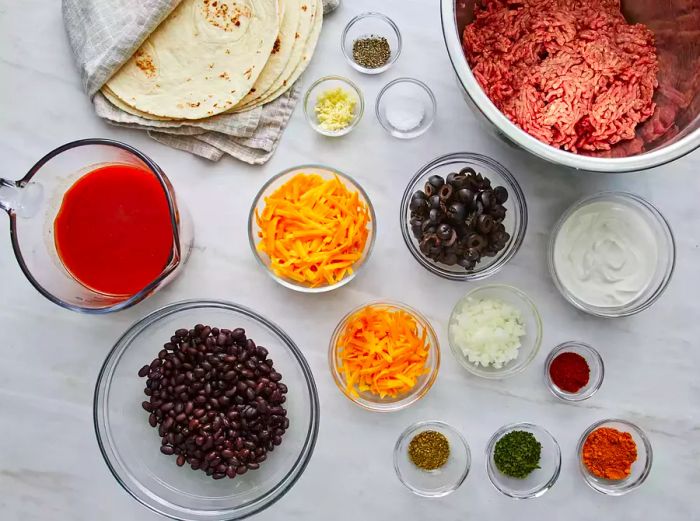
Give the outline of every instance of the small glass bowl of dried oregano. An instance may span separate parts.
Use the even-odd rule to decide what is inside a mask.
[[[365,74],[378,74],[387,70],[399,57],[402,47],[402,39],[399,29],[391,19],[381,13],[367,12],[353,18],[344,29],[341,40],[342,51],[348,62],[354,69]]]
[[[505,495],[517,499],[527,499],[541,496],[554,485],[559,476],[561,464],[561,455],[559,445],[553,436],[542,427],[529,423],[518,423],[504,426],[491,437],[486,450],[488,476],[494,486]]]
[[[459,487],[467,477],[471,463],[470,449],[464,437],[453,427],[441,421],[422,421],[409,426],[400,436],[394,448],[394,468],[401,483],[414,493],[424,497],[440,497],[448,495]]]

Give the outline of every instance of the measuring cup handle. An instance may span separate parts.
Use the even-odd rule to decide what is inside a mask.
[[[22,218],[30,218],[38,213],[43,197],[43,188],[40,184],[31,182],[25,184],[0,178],[0,208],[9,213],[13,213]]]

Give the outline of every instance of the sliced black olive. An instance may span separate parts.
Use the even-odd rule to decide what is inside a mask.
[[[478,217],[477,225],[479,232],[486,235],[492,232],[495,224],[493,218],[487,214],[483,214]]]
[[[443,223],[438,226],[437,231],[437,236],[442,240],[443,240],[447,241],[452,235],[453,230],[452,228],[449,224]]]
[[[489,209],[496,204],[495,197],[492,190],[487,189],[481,192],[479,198],[483,204],[485,209]]]
[[[424,192],[428,198],[429,198],[437,192],[437,191],[430,183],[426,183],[424,186]]]
[[[490,209],[489,214],[497,221],[502,221],[505,217],[507,212],[505,207],[501,204],[497,204]]]
[[[481,253],[483,257],[493,257],[496,255],[497,251],[491,247],[488,248],[483,250]]]
[[[472,262],[479,262],[481,256],[480,251],[474,248],[468,248],[465,253],[464,257],[469,261]]]
[[[439,196],[442,201],[444,202],[448,202],[451,198],[453,194],[453,188],[450,184],[446,184],[441,187],[441,188],[439,192]]]
[[[441,188],[444,184],[444,180],[441,176],[437,175],[432,175],[428,180],[428,184],[430,184],[433,188],[437,190]]]
[[[502,186],[498,186],[494,188],[493,192],[497,202],[501,204],[505,203],[508,199],[509,194],[506,188]]]
[[[471,233],[467,238],[467,244],[468,248],[472,248],[476,249],[480,251],[487,246],[487,240],[481,235],[477,233]]]
[[[449,205],[447,209],[447,215],[449,219],[456,223],[458,222],[462,222],[466,219],[467,213],[466,206],[462,203],[456,202]]]
[[[432,208],[429,213],[428,219],[431,223],[436,224],[440,222],[442,217],[442,213],[440,209],[436,208]]]
[[[440,205],[441,201],[439,195],[435,195],[431,196],[428,201],[429,207],[429,208],[434,209],[440,208]]]
[[[417,239],[421,239],[422,235],[423,237],[422,225],[413,225],[412,224],[411,229],[413,236]]]
[[[459,173],[465,176],[465,177],[472,176],[476,175],[476,171],[472,168],[470,167],[466,167],[462,169],[461,169]]]
[[[458,260],[458,264],[467,270],[473,270],[476,264],[476,261],[470,261],[465,258]]]
[[[465,203],[465,204],[470,202],[473,198],[474,197],[474,193],[471,189],[467,188],[462,188],[458,190],[457,194],[457,198],[458,198],[460,202]]]

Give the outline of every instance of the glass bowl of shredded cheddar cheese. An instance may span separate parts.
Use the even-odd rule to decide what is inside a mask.
[[[256,197],[250,212],[248,229],[250,245],[257,260],[276,281],[288,288],[307,293],[326,292],[344,285],[354,278],[371,253],[376,235],[376,220],[374,210],[367,194],[352,178],[328,167],[317,165],[303,165],[286,170],[270,179],[262,188]]]
[[[329,364],[332,375],[339,389],[353,402],[366,409],[379,412],[388,412],[400,410],[416,402],[428,392],[437,377],[440,364],[440,354],[437,336],[427,319],[417,311],[405,305],[395,302],[377,301],[355,308],[340,321],[332,336],[329,348]]]
[[[360,88],[354,83],[348,79],[340,76],[327,76],[319,79],[312,84],[307,91],[304,100],[304,107],[306,118],[313,129],[323,135],[331,137],[338,137],[347,134],[354,129],[362,117],[364,110],[364,99]]]

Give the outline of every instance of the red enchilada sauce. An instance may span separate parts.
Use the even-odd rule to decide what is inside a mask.
[[[164,270],[170,259],[173,247],[173,233],[170,212],[165,192],[158,179],[153,173],[133,165],[114,164],[101,167],[88,173],[73,184],[66,193],[54,223],[55,243],[58,254],[65,268],[80,283],[93,291],[114,296],[132,296],[156,279]]]

